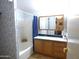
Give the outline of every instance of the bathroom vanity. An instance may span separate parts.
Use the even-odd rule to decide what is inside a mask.
[[[37,54],[38,53],[52,57],[55,57],[57,59],[66,59],[66,50],[65,50],[67,47],[67,40],[62,38],[54,37],[41,36],[38,36],[34,37],[34,50]]]

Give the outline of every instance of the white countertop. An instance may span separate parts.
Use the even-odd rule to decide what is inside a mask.
[[[67,40],[62,38],[57,37],[53,37],[43,36],[37,36],[33,38],[35,39],[46,40],[58,41],[63,42],[67,42]]]

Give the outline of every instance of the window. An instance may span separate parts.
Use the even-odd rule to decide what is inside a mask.
[[[38,27],[40,27],[39,32],[39,34],[43,34],[54,35],[54,31],[56,26],[55,21],[56,23],[56,17],[54,16],[50,16],[52,17],[40,17],[39,24],[40,22],[40,26]]]
[[[39,16],[39,23],[38,27],[39,25],[38,30],[38,34],[53,35],[55,35],[55,32],[57,28],[58,27],[56,26],[62,25],[59,27],[62,27],[63,23],[63,21],[62,24],[58,23],[58,25],[57,24],[57,22],[59,22],[58,20],[62,21],[60,19],[62,19],[58,17],[60,16],[44,16],[46,17],[41,16],[40,18]],[[61,29],[60,33],[61,31],[62,31]],[[61,35],[62,34],[60,34],[60,35]]]

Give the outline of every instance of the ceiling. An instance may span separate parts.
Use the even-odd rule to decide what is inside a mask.
[[[33,9],[32,1],[34,0],[17,0],[17,8],[18,8],[30,13],[34,13],[35,15],[36,12],[34,8]]]
[[[31,13],[35,13],[42,16],[43,14],[44,16],[47,15],[60,14],[73,13],[78,13],[79,8],[78,10],[77,6],[79,5],[77,0],[75,1],[76,0],[71,1],[73,0],[17,0],[17,7],[23,10]],[[75,4],[75,2],[76,2],[76,3]]]

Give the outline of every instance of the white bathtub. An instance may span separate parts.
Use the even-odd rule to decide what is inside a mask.
[[[28,57],[30,57],[33,52],[33,45],[32,45],[27,48],[19,52],[19,59],[28,59]]]
[[[29,42],[25,43],[20,44],[23,45],[19,48],[21,48],[19,52],[19,59],[28,59],[28,57],[30,57],[33,52],[33,44]]]

